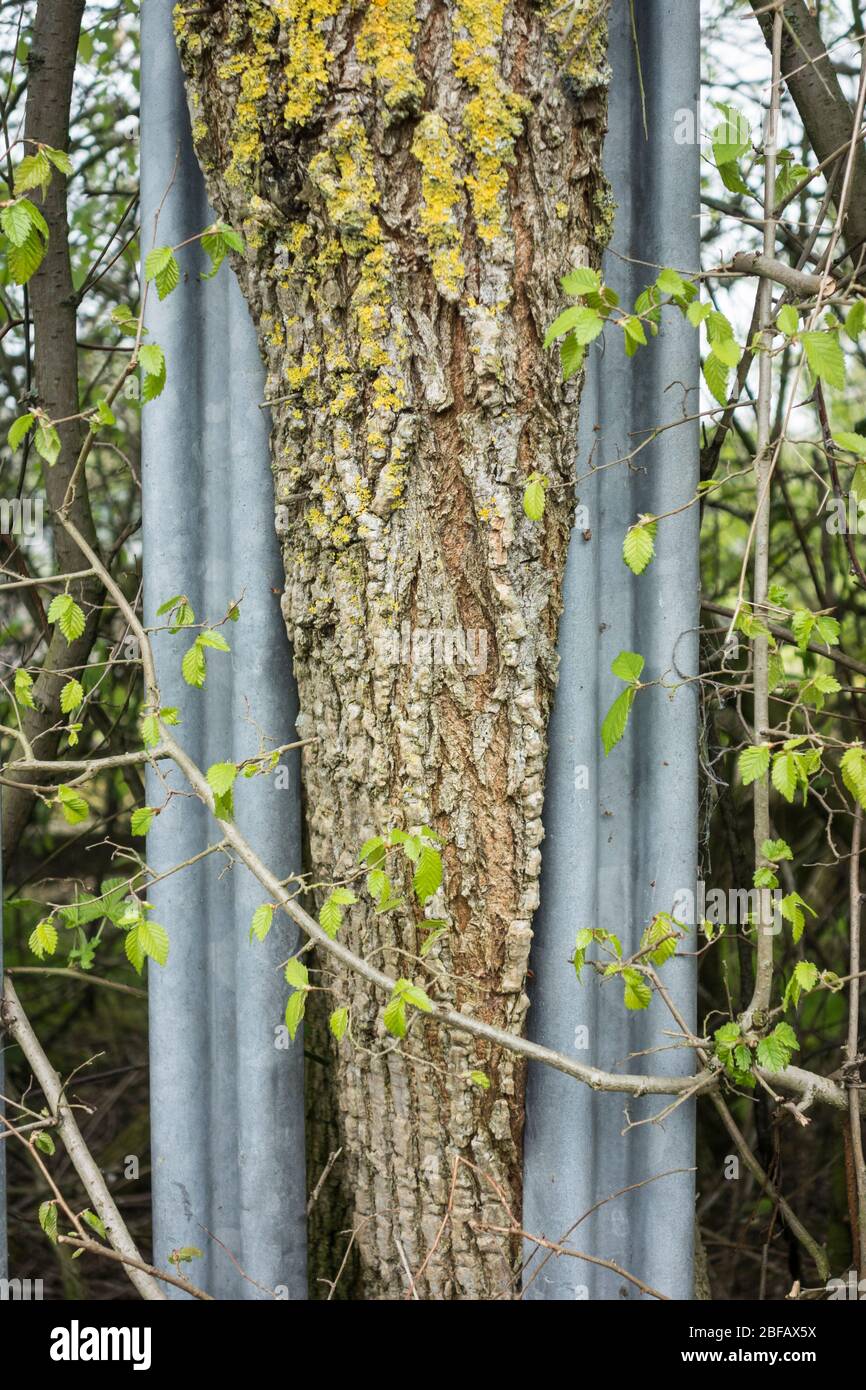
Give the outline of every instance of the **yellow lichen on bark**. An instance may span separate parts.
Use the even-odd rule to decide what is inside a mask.
[[[457,0],[455,7],[455,32],[453,55],[455,72],[475,93],[468,103],[464,115],[465,138],[473,160],[474,170],[465,180],[471,196],[479,236],[487,243],[503,233],[505,210],[503,197],[508,181],[508,166],[514,163],[514,146],[522,128],[522,119],[530,104],[517,93],[510,90],[501,73],[501,49],[505,0]]]
[[[358,57],[373,70],[367,80],[375,79],[382,85],[384,102],[387,109],[405,115],[417,109],[424,92],[424,85],[415,70],[412,47],[418,28],[415,0],[370,0],[357,41]]]
[[[457,172],[459,152],[451,138],[446,121],[438,112],[427,112],[419,122],[411,150],[422,168],[422,205],[420,215],[420,226],[431,252],[432,269],[438,287],[444,298],[454,302],[459,298],[465,276],[465,265],[460,252],[462,236],[456,213],[462,201],[463,180]]]

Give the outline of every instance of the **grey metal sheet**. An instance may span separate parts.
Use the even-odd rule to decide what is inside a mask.
[[[294,947],[284,918],[264,943],[249,941],[250,919],[265,895],[246,870],[215,855],[157,884],[148,895],[172,939],[168,967],[149,970],[154,1257],[161,1264],[175,1246],[194,1245],[206,1252],[189,1275],[220,1299],[266,1297],[240,1274],[207,1230],[225,1244],[251,1278],[292,1298],[306,1298],[305,1200],[302,1043],[286,1049],[275,1045],[287,991],[279,966]],[[281,745],[294,737],[296,695],[279,600],[282,570],[275,534],[263,377],[253,326],[233,275],[226,265],[212,282],[198,278],[206,264],[197,247],[181,252],[184,275],[179,289],[161,304],[151,295],[146,324],[168,358],[168,382],[163,396],[143,408],[145,619],[152,624],[158,603],[175,593],[187,592],[199,620],[220,621],[231,600],[243,596],[241,620],[224,628],[232,653],[210,652],[206,685],[200,692],[183,684],[179,664],[189,639],[162,634],[155,641],[163,704],[182,708],[181,740],[202,765],[248,757],[259,750],[259,730]],[[154,213],[175,175],[161,214],[157,244],[178,244],[213,221],[189,138],[189,121],[171,25],[172,0],[148,0],[142,11],[142,248],[150,249]],[[284,756],[289,785],[279,786],[274,776],[237,781],[236,820],[268,864],[282,876],[301,868],[299,765],[295,754]],[[176,798],[156,821],[148,838],[148,862],[159,873],[196,854],[220,836],[199,804]],[[148,802],[161,805],[165,793],[154,775],[149,776]]]
[[[626,952],[636,948],[642,929],[656,911],[671,910],[677,889],[695,888],[697,815],[697,706],[695,686],[679,690],[673,700],[658,688],[639,697],[624,741],[605,760],[599,736],[601,721],[621,685],[609,669],[621,649],[646,656],[644,679],[696,670],[699,591],[697,508],[660,523],[655,561],[640,579],[632,576],[621,559],[622,536],[640,512],[665,513],[694,496],[698,465],[697,426],[685,424],[664,434],[634,461],[599,473],[578,492],[589,512],[590,542],[576,527],[569,554],[560,638],[561,670],[553,718],[546,798],[541,906],[535,925],[529,1031],[535,1039],[608,1069],[690,1070],[694,1058],[685,1050],[663,1052],[626,1064],[627,1054],[668,1042],[663,1033],[673,1022],[658,999],[646,1013],[626,1013],[616,982],[577,984],[569,962],[579,926],[602,926],[621,935]],[[699,149],[674,143],[675,112],[698,100],[700,6],[693,0],[642,0],[635,6],[648,127],[645,137],[627,0],[614,0],[611,43],[612,77],[606,163],[618,208],[615,234],[604,275],[629,305],[656,273],[638,260],[695,270],[699,264]],[[588,1208],[624,1187],[694,1163],[693,1106],[683,1105],[662,1125],[645,1124],[621,1136],[626,1123],[622,1099],[594,1093],[556,1072],[530,1067],[525,1145],[525,1229],[557,1241]],[[577,471],[623,456],[645,437],[636,431],[682,416],[687,386],[689,414],[697,410],[698,348],[696,331],[670,317],[661,336],[629,362],[610,331],[604,355],[594,353],[583,402]],[[575,1247],[617,1262],[674,1299],[692,1298],[693,1177],[680,1173],[604,1204],[573,1236]],[[532,1299],[639,1298],[639,1291],[616,1275],[572,1258],[554,1257],[533,1277],[542,1259],[531,1257],[524,1296]],[[694,960],[678,959],[664,966],[665,982],[690,1025],[695,1013]],[[630,1103],[630,1120],[643,1119],[663,1108],[657,1098]]]

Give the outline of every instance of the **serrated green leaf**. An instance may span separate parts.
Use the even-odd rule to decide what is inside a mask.
[[[50,467],[54,466],[60,454],[62,446],[58,430],[52,425],[41,421],[37,426],[33,438],[34,447],[41,457],[47,462]]]
[[[803,344],[808,364],[813,377],[822,379],[831,388],[842,390],[845,386],[845,363],[844,354],[835,333],[825,330],[802,332],[800,339]]]
[[[24,708],[34,709],[35,705],[32,694],[33,678],[27,670],[22,667],[16,670],[14,681],[14,692],[16,702]]]
[[[749,785],[767,773],[770,761],[770,749],[764,744],[743,749],[740,753],[738,761],[738,767],[743,785]]]
[[[223,797],[231,789],[237,777],[238,769],[235,763],[222,762],[211,765],[206,773],[206,779],[216,797]]]
[[[702,366],[703,375],[708,388],[716,401],[722,406],[727,406],[728,394],[727,386],[730,370],[719,358],[711,353],[706,357]]]
[[[635,693],[634,688],[629,686],[616,698],[608,711],[602,724],[601,735],[605,756],[609,755],[612,750],[621,740],[625,732],[631,707]]]
[[[182,660],[182,673],[184,681],[193,687],[200,688],[204,686],[206,678],[206,659],[200,643],[197,638],[194,643],[189,647]]]
[[[788,337],[792,337],[798,332],[799,326],[799,316],[797,311],[793,305],[783,305],[780,309],[777,316],[777,325],[780,331]]]
[[[425,845],[421,851],[413,878],[413,888],[419,903],[423,906],[438,890],[442,882],[443,873],[442,858],[438,851]]]
[[[46,1200],[41,1203],[38,1210],[38,1219],[41,1228],[52,1243],[57,1244],[58,1222],[57,1208],[54,1200]]]
[[[285,1022],[291,1040],[294,1041],[299,1027],[304,1017],[306,1005],[307,990],[297,990],[288,997],[285,1013]]]
[[[394,995],[386,1006],[383,1013],[383,1021],[386,1029],[393,1036],[399,1038],[405,1037],[406,1031],[406,1012],[403,1000],[400,995]]]
[[[647,1008],[651,1002],[652,992],[644,977],[640,972],[631,968],[625,968],[622,972],[624,987],[624,1003],[626,1008],[630,1010],[641,1010]]]
[[[132,814],[131,819],[131,832],[133,836],[145,836],[148,832],[155,816],[156,812],[156,808],[148,806],[144,806],[135,809]]]
[[[790,753],[782,752],[774,756],[772,771],[772,784],[789,803],[793,801],[799,779],[795,757]]]
[[[83,703],[84,697],[84,689],[77,679],[73,678],[65,683],[61,691],[60,703],[61,711],[65,714],[71,713]]]
[[[89,814],[89,805],[81,793],[65,784],[61,784],[58,788],[57,794],[63,816],[69,824],[74,825],[86,820]]]
[[[579,267],[567,273],[560,281],[563,290],[567,295],[582,296],[599,292],[601,288],[601,278],[597,271],[587,267]]]
[[[40,187],[44,192],[50,182],[51,176],[51,167],[44,149],[40,149],[34,154],[25,156],[15,170],[13,190],[16,195],[33,188]]]
[[[13,423],[8,433],[8,442],[11,449],[16,449],[35,425],[35,418],[33,414],[28,412],[18,417]]]
[[[266,903],[259,906],[254,912],[251,924],[251,939],[254,935],[260,942],[265,940],[271,928],[275,909],[274,904]]]
[[[53,956],[56,950],[58,939],[58,934],[51,919],[44,919],[37,924],[29,937],[28,944],[30,951],[41,960],[48,956]]]
[[[330,1016],[329,1023],[330,1031],[339,1044],[345,1035],[348,1027],[349,1017],[349,1008],[342,1006],[332,1012]]]
[[[287,983],[296,989],[305,990],[309,988],[309,973],[307,968],[299,958],[293,956],[287,963],[285,969],[285,978]]]
[[[623,558],[626,564],[635,575],[641,575],[653,558],[655,549],[654,541],[658,523],[654,520],[633,525],[626,533],[623,544]]]
[[[95,1213],[86,1208],[81,1214],[81,1219],[103,1239],[106,1239],[106,1230],[103,1222]]]

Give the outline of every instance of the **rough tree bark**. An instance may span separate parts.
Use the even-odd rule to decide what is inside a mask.
[[[555,642],[573,501],[571,489],[579,384],[561,385],[558,354],[542,350],[543,331],[560,305],[559,277],[572,266],[597,264],[612,212],[599,165],[605,118],[606,0],[367,0],[184,0],[174,11],[198,152],[213,203],[247,243],[235,266],[252,311],[268,373],[277,520],[286,570],[283,610],[294,649],[303,734],[318,738],[304,758],[311,868],[316,879],[333,880],[352,871],[365,838],[393,827],[432,826],[444,840],[445,882],[426,912],[450,925],[432,956],[449,975],[433,992],[512,1031],[523,1027],[527,1005],[524,984],[538,892],[547,721],[556,672]],[[341,1181],[360,1256],[363,1297],[400,1297],[408,1285],[402,1258],[416,1271],[433,1244],[448,1203],[455,1155],[491,1176],[519,1210],[524,1077],[517,1062],[417,1022],[403,1047],[388,1047],[373,994],[362,980],[330,974],[334,1000],[351,1006],[353,1037],[367,1049],[333,1048],[330,1071],[344,1160]],[[490,1185],[461,1166],[448,1224],[418,1287],[422,1298],[492,1298],[508,1290],[517,1251],[472,1223],[502,1224],[502,1210]],[[423,935],[408,905],[377,917],[367,905],[351,910],[341,931],[354,949],[410,975]],[[456,636],[458,658],[405,661],[394,634]],[[535,470],[551,481],[542,525],[522,514],[522,487]],[[460,660],[466,632],[471,650],[486,642],[486,665]],[[490,1075],[489,1092],[467,1083],[472,1067]]]

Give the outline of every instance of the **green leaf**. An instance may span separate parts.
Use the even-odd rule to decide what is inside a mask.
[[[333,891],[322,905],[319,911],[319,922],[325,932],[331,939],[335,938],[343,919],[342,908]]]
[[[166,966],[169,953],[169,937],[164,927],[146,917],[142,917],[134,928],[138,933],[138,944],[143,953],[161,966]]]
[[[658,913],[642,935],[640,946],[642,951],[650,947],[656,947],[649,955],[649,960],[654,966],[661,967],[669,959],[676,954],[678,938],[683,934],[677,930],[674,920],[669,913]]]
[[[791,1051],[799,1050],[799,1043],[796,1035],[794,1031],[788,1023],[782,1021],[776,1025],[773,1031],[773,1036]]]
[[[783,860],[791,861],[793,857],[791,848],[784,839],[767,839],[762,842],[761,849],[762,856],[773,863],[777,863]]]
[[[30,936],[28,942],[29,949],[41,960],[48,956],[53,956],[57,946],[58,934],[51,919],[44,919],[37,924]]]
[[[191,686],[199,688],[204,687],[206,676],[206,659],[198,637],[187,651],[182,660],[182,673],[184,681]]]
[[[25,413],[17,418],[13,423],[8,433],[8,442],[11,449],[16,449],[34,426],[36,417],[31,413]]]
[[[402,996],[395,993],[387,1004],[383,1014],[383,1020],[385,1027],[390,1034],[398,1038],[406,1037],[406,1011]]]
[[[58,788],[57,795],[61,805],[62,814],[68,823],[72,825],[78,824],[87,819],[90,812],[88,804],[84,797],[77,791],[65,784],[61,784]]]
[[[687,292],[686,284],[681,276],[674,270],[670,268],[663,268],[656,279],[656,286],[661,293],[676,298],[683,298]]]
[[[30,189],[40,187],[44,192],[51,180],[51,168],[44,149],[40,148],[35,154],[25,156],[18,165],[14,173],[14,193],[17,195]]]
[[[349,1008],[342,1006],[334,1010],[330,1015],[329,1024],[330,1031],[338,1043],[341,1042],[347,1031],[349,1020]]]
[[[571,332],[581,346],[585,345],[592,341],[602,332],[604,321],[600,313],[595,309],[585,306],[572,306],[561,313],[548,328],[544,340],[544,347],[548,348],[557,340]]]
[[[305,990],[309,988],[309,973],[307,968],[299,958],[293,956],[287,963],[285,969],[285,978],[287,983],[297,989]]]
[[[416,1008],[420,1011],[427,1013],[433,1012],[433,1005],[429,998],[423,989],[414,985],[410,985],[402,991],[402,997],[406,1003]]]
[[[712,134],[713,153],[718,168],[735,162],[751,149],[751,128],[747,117],[736,107],[727,103],[715,103],[723,117],[722,122],[716,126]]]
[[[156,808],[148,806],[143,806],[134,810],[131,817],[131,832],[133,836],[145,836],[148,832],[156,814]]]
[[[56,463],[61,451],[61,441],[57,429],[52,425],[41,421],[37,426],[33,439],[34,445],[40,456],[47,462],[50,467]]]
[[[206,776],[207,781],[216,797],[223,797],[232,787],[236,779],[238,770],[234,763],[223,762],[214,764],[209,767]]]
[[[35,704],[32,695],[33,678],[25,668],[19,667],[16,671],[14,681],[14,692],[16,702],[25,708],[35,709]]]
[[[727,405],[728,395],[727,384],[730,370],[717,356],[710,354],[705,358],[702,368],[705,381],[709,390],[718,403],[723,406]]]
[[[561,280],[561,286],[566,295],[581,296],[599,292],[601,288],[601,278],[597,271],[587,267],[581,267],[567,273]]]
[[[156,714],[149,714],[142,717],[140,727],[142,740],[146,747],[154,747],[159,743],[160,737],[158,718]]]
[[[866,436],[853,432],[840,431],[833,435],[834,442],[841,448],[860,457],[866,457]]]
[[[197,640],[202,647],[209,648],[227,653],[231,650],[229,644],[221,634],[211,629],[207,629],[199,634]]]
[[[640,972],[634,969],[626,967],[622,972],[624,984],[624,1003],[626,1008],[630,1010],[641,1010],[647,1008],[651,1002],[652,994],[651,989]]]
[[[163,349],[155,343],[141,345],[139,352],[139,362],[146,375],[159,377],[165,371],[165,359]]]
[[[73,678],[66,682],[61,691],[60,704],[62,712],[66,714],[70,713],[79,707],[84,699],[84,689],[77,679]]]
[[[145,276],[148,281],[154,281],[160,301],[162,300],[176,288],[179,282],[180,275],[179,266],[171,247],[161,247],[153,249],[147,256],[145,262]]]
[[[792,753],[782,752],[774,756],[772,772],[772,784],[789,803],[793,802],[799,779],[796,760]]]
[[[866,324],[866,301],[860,299],[855,302],[845,319],[844,330],[852,342],[856,343]]]
[[[607,713],[602,724],[601,736],[606,757],[612,750],[621,740],[625,732],[631,707],[635,693],[634,687],[630,686],[623,690],[613,703]]]
[[[764,744],[743,749],[740,753],[738,761],[738,767],[743,785],[749,785],[765,775],[769,767],[770,759],[770,748]]]
[[[829,387],[841,390],[845,388],[845,363],[843,351],[835,334],[826,330],[803,332],[800,336],[813,377],[822,379]]]
[[[90,1210],[86,1209],[81,1214],[81,1219],[103,1239],[106,1239],[106,1230],[104,1224],[100,1218]]]
[[[565,383],[572,378],[582,367],[585,356],[585,350],[573,334],[569,334],[561,341],[560,352],[562,371],[562,378]]]
[[[65,151],[45,145],[41,147],[50,162],[61,172],[67,176],[71,176],[73,172],[73,166],[70,157]]]
[[[413,888],[419,902],[422,906],[434,895],[441,885],[443,875],[442,858],[438,851],[425,845],[422,849],[413,878]]]
[[[732,368],[738,365],[742,357],[743,350],[733,338],[720,338],[712,344],[712,356],[717,359],[727,368]]]
[[[56,1151],[56,1147],[52,1137],[47,1131],[38,1131],[33,1134],[32,1139],[35,1146],[42,1152],[50,1156],[54,1155]]]
[[[254,912],[251,924],[251,940],[254,935],[260,941],[264,941],[270,931],[275,910],[274,904],[266,903],[259,906]]]
[[[653,558],[655,549],[654,541],[657,528],[656,520],[631,525],[625,536],[623,546],[623,558],[626,564],[635,575],[641,575]]]
[[[291,1040],[294,1041],[300,1024],[304,1017],[306,1005],[307,990],[297,990],[290,995],[286,1006],[285,1017],[285,1022]]]
[[[47,618],[50,623],[57,623],[63,636],[69,644],[81,636],[85,628],[85,618],[82,610],[69,594],[60,594],[55,596],[48,608]]]
[[[41,1203],[38,1210],[38,1219],[41,1228],[52,1243],[57,1244],[58,1222],[57,1208],[54,1200],[46,1200]]]
[[[845,785],[862,807],[866,808],[866,752],[860,744],[851,746],[843,755],[840,764],[843,780]]]
[[[442,921],[433,926],[421,945],[419,953],[421,958],[425,958],[429,953],[435,943],[448,932],[447,924]],[[432,918],[428,922],[420,923],[419,928],[426,930],[428,925],[432,925]]]
[[[30,210],[35,210],[34,205],[24,198],[10,204],[0,210],[0,224],[4,233],[13,246],[20,247],[25,243],[31,231],[32,224]]]
[[[772,1071],[783,1071],[789,1063],[791,1054],[790,1050],[775,1033],[772,1033],[758,1043],[756,1054],[758,1065],[765,1069]]]
[[[544,515],[546,496],[547,479],[538,473],[533,473],[527,482],[523,496],[523,510],[529,520],[535,522],[540,521]]]
[[[788,337],[794,336],[797,332],[799,328],[799,314],[793,305],[783,305],[780,309],[777,316],[777,324],[780,331]]]
[[[626,651],[621,651],[610,665],[612,674],[625,681],[635,682],[639,680],[645,665],[645,659],[641,654]]]
[[[385,843],[382,836],[373,836],[365,842],[359,854],[359,863],[368,863],[376,868],[384,862],[386,855]]]

